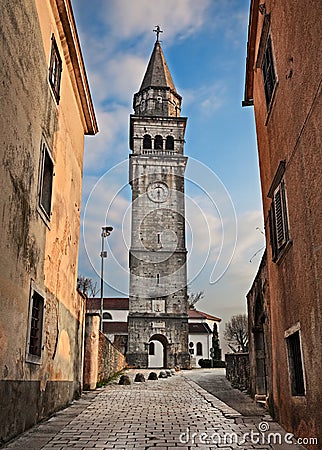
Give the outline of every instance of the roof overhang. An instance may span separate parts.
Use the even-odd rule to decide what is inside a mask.
[[[89,135],[95,135],[98,131],[98,127],[95,114],[84,63],[74,17],[70,0],[51,0],[52,5],[56,7],[62,27],[63,35],[62,43],[65,40],[66,45],[69,57],[73,70],[71,76],[74,89],[77,96],[79,105],[83,114],[84,122],[84,134]]]
[[[255,51],[257,30],[259,10],[259,0],[251,0],[250,12],[248,30],[247,54],[246,61],[245,89],[244,94],[244,99],[241,106],[253,106],[253,87],[254,75],[255,55]]]

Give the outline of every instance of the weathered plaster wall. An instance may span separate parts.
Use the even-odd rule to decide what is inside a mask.
[[[72,69],[67,46],[55,7],[55,2],[39,0],[33,1],[18,0],[7,2],[1,11],[0,36],[0,60],[6,63],[0,65],[0,97],[2,113],[0,117],[1,142],[0,151],[0,227],[1,231],[0,248],[2,257],[0,261],[0,385],[2,404],[6,405],[0,412],[0,439],[5,440],[22,431],[58,408],[65,405],[80,393],[82,381],[82,354],[84,307],[84,300],[76,291],[78,245],[79,237],[84,124],[79,107],[79,101],[72,82]],[[30,285],[32,279],[46,297],[42,358],[41,364],[26,363]],[[54,172],[51,219],[49,224],[45,223],[37,210],[38,194],[38,184],[42,139],[46,140],[54,161]],[[57,105],[48,82],[48,72],[52,34],[54,34],[63,62],[60,103]]]
[[[301,437],[316,436],[322,440],[320,399],[322,395],[320,377],[322,369],[322,340],[321,283],[322,263],[321,240],[322,235],[321,182],[322,177],[321,154],[321,50],[318,44],[322,39],[319,18],[322,13],[322,3],[316,0],[286,3],[281,0],[269,0],[265,2],[266,12],[270,14],[272,40],[278,83],[270,115],[266,110],[261,69],[256,69],[254,75],[254,100],[265,223],[268,219],[268,212],[271,202],[267,195],[279,162],[285,159],[286,163],[285,179],[290,233],[292,244],[282,260],[276,264],[272,262],[269,233],[267,228],[268,268],[271,306],[273,398],[276,416],[286,429]],[[285,337],[285,332],[296,323],[300,324],[305,383],[305,396],[292,396],[291,391]],[[263,17],[258,11],[258,24],[255,56],[258,49],[263,21]]]

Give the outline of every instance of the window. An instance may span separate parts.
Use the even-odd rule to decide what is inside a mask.
[[[271,244],[273,257],[273,261],[276,262],[281,252],[286,246],[290,240],[289,235],[288,218],[285,185],[283,178],[274,191],[272,198],[272,202],[271,207],[269,212],[270,230]]]
[[[174,140],[173,136],[167,136],[166,139],[166,149],[169,150],[174,150]]]
[[[104,313],[103,314],[103,320],[112,320],[112,317],[110,313],[106,312]]]
[[[155,346],[154,342],[150,342],[149,347],[149,355],[155,355]]]
[[[198,342],[196,345],[196,355],[198,356],[202,356],[202,343]]]
[[[300,331],[298,330],[286,338],[288,354],[289,371],[290,377],[291,391],[293,396],[305,396],[305,391],[304,380],[302,359],[301,350],[300,335]]]
[[[50,220],[51,207],[52,197],[52,189],[54,169],[54,165],[48,148],[46,144],[43,139],[42,143],[41,160],[40,174],[39,189],[39,205],[42,213],[44,213],[46,219]]]
[[[32,281],[31,287],[30,300],[29,319],[28,332],[27,355],[27,362],[40,363],[41,359],[42,350],[43,330],[45,299],[43,295],[37,290],[34,283]]]
[[[156,284],[159,285],[160,283],[160,275],[158,272],[156,275]]]
[[[271,38],[272,37],[268,36],[262,62],[262,71],[263,75],[264,87],[266,101],[267,109],[269,109],[273,95],[274,89],[277,81],[274,64],[272,45]]]
[[[154,149],[163,149],[163,140],[162,136],[158,135],[156,135],[154,141]]]
[[[59,103],[60,97],[60,87],[62,67],[62,61],[60,57],[57,44],[53,35],[52,40],[51,53],[49,69],[49,82],[53,91],[57,103]]]
[[[143,149],[151,149],[152,147],[152,145],[151,136],[147,134],[145,136],[144,134],[143,141]]]

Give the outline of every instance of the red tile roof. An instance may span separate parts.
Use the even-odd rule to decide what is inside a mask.
[[[107,322],[103,322],[103,332],[107,334],[127,334],[128,332],[128,326],[127,322],[121,322],[105,321]]]
[[[219,321],[219,323],[222,319],[212,315],[202,312],[198,310],[193,309],[189,309],[188,311],[188,315],[190,319],[201,319],[201,318],[214,321]]]
[[[129,298],[104,298],[103,301],[103,309],[106,310],[129,310]],[[87,310],[90,311],[95,310],[99,310],[100,308],[100,298],[88,298],[87,301]]]

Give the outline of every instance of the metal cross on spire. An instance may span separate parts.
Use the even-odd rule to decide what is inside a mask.
[[[159,25],[157,25],[153,31],[154,32],[156,33],[156,40],[158,43],[159,39],[159,34],[163,32],[163,29],[162,31]]]

